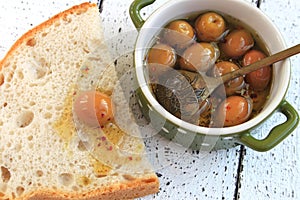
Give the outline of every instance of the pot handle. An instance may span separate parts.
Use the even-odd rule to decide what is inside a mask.
[[[147,6],[155,2],[155,0],[134,0],[132,4],[130,5],[129,12],[131,19],[134,24],[136,28],[141,28],[143,25],[145,21],[143,19],[140,14],[140,10],[146,6]]]
[[[287,117],[287,120],[283,123],[278,125],[273,128],[272,129],[266,138],[261,140],[254,138],[249,132],[245,134],[244,134],[239,138],[239,142],[248,147],[257,151],[263,152],[266,151],[270,150],[286,138],[297,126],[299,122],[299,116],[296,110],[285,100],[278,106],[277,110],[282,113]]]

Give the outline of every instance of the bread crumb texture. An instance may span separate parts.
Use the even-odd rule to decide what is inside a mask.
[[[84,3],[61,13],[23,35],[12,47],[6,56],[0,63],[0,151],[0,199],[78,199],[124,199],[133,198],[156,192],[158,188],[158,180],[147,161],[141,161],[135,166],[125,163],[116,167],[112,167],[103,163],[88,151],[85,144],[77,134],[72,115],[72,100],[78,78],[78,73],[86,57],[90,56],[95,44],[101,43],[103,36],[98,8],[95,4]],[[107,134],[112,132],[110,140],[115,144],[121,144],[124,133],[118,133],[111,125],[107,130]],[[110,93],[113,81],[109,81],[108,89],[100,88],[103,92]],[[110,76],[106,76],[103,81],[108,81]],[[131,171],[124,170],[128,165]]]

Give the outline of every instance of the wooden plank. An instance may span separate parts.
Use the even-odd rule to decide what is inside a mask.
[[[178,152],[170,151],[167,152],[170,159],[175,159],[175,161],[170,163],[157,170],[161,184],[159,193],[155,195],[146,197],[141,199],[197,199],[234,199],[236,191],[236,184],[240,153],[240,146],[229,150],[222,150],[207,154],[199,153],[188,150],[178,156]],[[116,52],[130,52],[135,42],[136,37],[138,33],[135,29],[128,14],[128,9],[131,1],[115,0],[113,1],[104,1],[102,13],[105,30],[105,34],[107,38],[113,38],[113,40],[108,42],[114,47]],[[123,68],[127,65],[127,71],[133,68],[132,58],[132,54],[118,57],[117,68]],[[157,0],[154,4],[147,7],[142,10],[142,15],[145,19],[156,9],[167,1],[161,0]],[[162,147],[159,145],[149,150]],[[157,159],[152,162],[156,163]]]
[[[246,148],[242,166],[240,186],[238,191],[240,200],[253,199],[255,194],[255,199],[300,199],[300,192],[299,188],[300,182],[300,127],[298,127],[286,140],[270,151],[263,153],[259,153]],[[300,2],[297,0],[275,0],[273,1],[262,1],[261,8],[264,11],[280,30],[285,40],[288,47],[295,45],[300,41],[299,33],[300,33],[299,21],[300,15]],[[291,58],[292,74],[290,86],[286,98],[299,112],[300,108],[299,94],[300,88],[300,80],[299,76],[300,72],[300,56],[298,55]],[[270,119],[262,128],[256,132],[261,138],[267,133],[273,125],[283,121],[284,119],[281,115],[277,114]]]

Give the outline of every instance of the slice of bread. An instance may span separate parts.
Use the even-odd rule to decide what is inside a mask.
[[[114,87],[117,81],[114,66],[110,63],[103,37],[101,21],[97,6],[90,3],[83,3],[60,13],[26,33],[14,44],[0,63],[0,186],[0,199],[122,199],[131,199],[157,192],[159,187],[158,178],[147,160],[142,140],[134,132],[134,137],[129,133],[121,129],[117,125],[112,123],[103,128],[102,132],[93,130],[77,121],[72,112],[73,101],[77,94],[83,90],[98,90],[109,95],[113,93]],[[96,148],[97,134],[104,135],[116,149],[114,156],[110,156],[110,151],[100,154],[101,150]],[[120,91],[116,98],[119,104],[126,103]],[[129,110],[120,110],[118,120],[127,114]],[[119,155],[122,151],[135,156],[123,157]],[[88,84],[96,80],[97,84]]]

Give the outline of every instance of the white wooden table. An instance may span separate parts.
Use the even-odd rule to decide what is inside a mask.
[[[240,146],[226,150],[221,150],[205,154],[189,150],[185,151],[178,159],[169,165],[156,170],[161,182],[160,192],[155,195],[142,198],[143,199],[177,199],[240,199],[244,200],[251,199],[300,199],[300,127],[298,127],[289,137],[273,149],[264,153],[256,152],[246,147]],[[0,57],[3,57],[15,40],[29,29],[47,19],[51,16],[75,4],[83,2],[83,0],[63,0],[59,1],[49,0],[38,1],[30,0],[12,0],[0,2]],[[132,0],[101,0],[101,11],[106,39],[113,37],[118,38],[118,44],[122,46],[113,48],[133,47],[137,33],[129,17],[128,10]],[[300,42],[300,0],[261,0],[260,7],[278,27],[286,41],[288,48]],[[300,113],[300,55],[291,58],[292,72],[292,78],[286,98]],[[274,115],[257,132],[261,137],[276,123],[282,119],[280,115]],[[156,2],[142,11],[144,19],[167,0],[157,0]],[[133,60],[130,55],[117,64],[132,67]],[[246,0],[256,6],[257,2],[253,0]],[[129,37],[128,32],[132,33]]]

